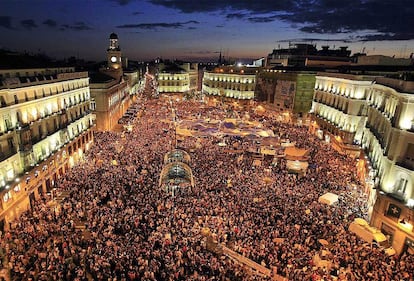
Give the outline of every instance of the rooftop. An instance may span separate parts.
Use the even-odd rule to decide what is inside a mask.
[[[91,85],[93,83],[107,83],[112,81],[115,80],[114,78],[110,76],[100,72],[91,72],[90,74],[89,72],[90,81]]]
[[[414,80],[412,76],[414,74],[411,74],[411,80],[400,79],[405,77],[403,76],[399,79],[397,79],[389,77],[379,77],[375,79],[376,83],[382,85],[392,88],[402,93],[414,94]]]

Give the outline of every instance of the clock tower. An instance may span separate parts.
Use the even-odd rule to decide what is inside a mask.
[[[114,70],[122,70],[121,52],[118,41],[118,37],[116,33],[111,33],[109,39],[110,42],[109,47],[107,50],[107,58],[108,68]]]

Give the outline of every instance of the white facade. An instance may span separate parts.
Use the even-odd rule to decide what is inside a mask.
[[[369,106],[368,113],[367,127],[365,130],[362,145],[367,151],[372,163],[374,172],[380,183],[381,189],[386,192],[394,194],[406,202],[414,197],[414,123],[414,94],[400,91],[390,86],[395,80],[383,78],[378,78],[377,83],[372,85],[367,100]],[[400,81],[404,83],[410,82]]]
[[[240,99],[252,99],[254,98],[256,82],[256,74],[231,73],[205,72],[204,75],[202,89],[204,94],[209,95],[216,96],[220,96],[229,98]]]
[[[89,109],[90,97],[88,72],[78,72],[62,73],[58,73],[51,75],[40,75],[44,70],[31,71],[32,73],[37,72],[38,76],[27,78],[17,77],[3,78],[0,93],[1,106],[0,111],[1,120],[0,125],[0,188],[5,186],[24,172],[50,156],[57,150],[92,126],[91,115]]]
[[[341,74],[320,73],[316,76],[314,100],[312,106],[311,113],[323,119],[337,127],[340,131],[348,133],[347,136],[353,136],[346,142],[353,143],[360,143],[365,125],[367,109],[366,106],[366,98],[374,77],[361,76]]]
[[[159,73],[158,76],[158,89],[159,93],[184,93],[189,91],[190,89],[190,77],[189,73]]]
[[[314,99],[312,110],[316,123],[321,127],[335,133],[341,132],[350,133],[354,140],[360,144],[365,153],[365,159],[360,159],[357,164],[362,163],[363,172],[359,176],[363,176],[366,183],[366,191],[369,196],[368,205],[371,224],[386,233],[394,249],[399,253],[406,251],[414,241],[413,225],[414,219],[414,82],[380,77],[374,78],[349,75],[326,73],[319,73],[316,79]]]

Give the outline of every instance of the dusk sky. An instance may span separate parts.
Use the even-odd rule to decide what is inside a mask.
[[[158,57],[173,59],[186,59],[208,57],[217,58],[220,50],[225,55],[234,59],[263,57],[278,47],[287,48],[289,40],[293,43],[304,42],[334,47],[347,46],[355,53],[364,50],[370,55],[376,54],[393,55],[397,57],[408,57],[414,50],[414,0],[246,0],[242,1],[222,0],[0,0],[0,48],[37,53],[41,52],[55,58],[74,56],[86,59],[105,60],[110,33],[114,32],[118,34],[120,46],[124,56],[130,59],[148,60]]]

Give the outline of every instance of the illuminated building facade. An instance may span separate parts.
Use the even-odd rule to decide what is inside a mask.
[[[175,62],[173,63],[160,63],[158,66],[157,80],[158,84],[158,93],[191,93],[197,91],[198,87],[198,63],[179,63]]]
[[[371,224],[377,227],[390,237],[390,241],[397,252],[414,251],[414,234],[413,230],[414,218],[414,100],[414,82],[388,78],[379,77],[371,87],[367,95],[368,111],[368,117],[362,140],[362,145],[370,161],[370,175],[373,183],[381,190],[370,195],[376,199],[372,214]]]
[[[122,55],[118,41],[118,36],[113,32],[109,38],[109,46],[107,50],[107,67],[100,69],[99,72],[90,74],[90,78],[91,106],[96,125],[96,130],[105,131],[113,129],[130,105],[133,99],[132,93],[134,96],[138,91],[140,82],[139,71],[129,71],[124,74],[121,59]]]
[[[9,222],[20,215],[23,211],[28,210],[33,202],[38,199],[40,195],[53,190],[54,182],[82,157],[83,153],[93,141],[93,135],[90,129],[93,125],[90,109],[90,101],[89,80],[87,72],[75,72],[75,68],[47,68],[49,69],[1,70],[0,89],[1,110],[0,140],[0,230],[7,228]]]
[[[111,33],[109,39],[109,46],[107,50],[107,69],[103,70],[107,74],[115,78],[117,78],[122,76],[122,53],[119,45],[118,38],[117,34],[113,33]]]
[[[405,80],[379,77],[332,73],[319,73],[316,77],[314,100],[311,111],[313,119],[311,129],[318,135],[333,136],[332,143],[334,147],[341,143],[345,145],[358,144],[358,148],[363,148],[365,157],[358,160],[357,165],[363,170],[362,177],[366,184],[366,192],[369,197],[368,201],[369,215],[371,219],[370,224],[376,227],[389,237],[389,241],[398,254],[407,251],[414,252],[414,234],[413,230],[414,216],[414,82]]]
[[[361,142],[367,116],[367,108],[366,99],[372,83],[375,77],[358,75],[333,73],[318,73],[316,77],[314,96],[311,112],[313,121],[318,127],[319,135],[321,137],[322,132],[326,132],[325,136],[328,140],[332,134],[336,138],[331,141],[347,145],[360,144]]]
[[[214,71],[204,73],[202,90],[205,95],[240,100],[253,100],[255,97],[256,80],[257,68],[233,67],[221,67],[214,69]]]
[[[119,81],[109,76],[102,73],[95,73],[90,75],[91,80],[90,87],[92,102],[92,106],[94,117],[96,121],[96,130],[101,131],[107,131],[113,129],[118,122],[118,121],[124,114],[130,105],[131,102],[129,89],[127,81],[121,80]]]

